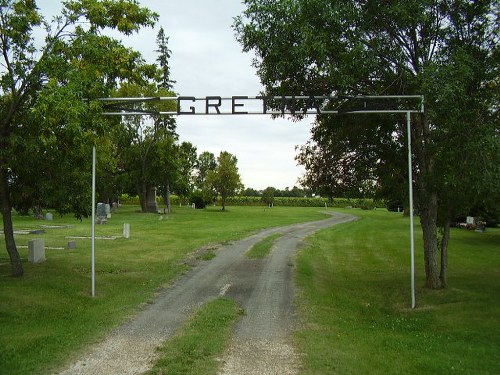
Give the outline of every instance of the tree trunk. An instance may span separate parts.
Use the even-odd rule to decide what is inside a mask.
[[[11,275],[15,277],[20,277],[24,273],[21,259],[16,246],[14,237],[11,211],[12,211],[8,189],[8,175],[6,169],[1,169],[0,174],[0,194],[3,226],[6,248],[10,258],[11,266]]]
[[[448,247],[450,232],[450,218],[448,217],[445,219],[443,235],[441,240],[441,244],[440,248],[441,252],[441,266],[440,279],[442,288],[447,288],[447,275],[448,259],[448,255],[447,251]]]
[[[425,287],[432,289],[437,289],[441,288],[441,284],[439,276],[437,236],[437,195],[434,193],[429,196],[429,201],[422,203],[420,207],[421,211],[421,226],[423,231],[424,253],[425,272],[426,276]]]
[[[170,214],[171,212],[171,205],[170,194],[171,196],[169,184],[167,181],[165,189],[166,188],[164,201],[165,205],[165,212],[163,213],[167,213]]]
[[[221,195],[222,211],[225,211],[226,199],[227,198],[223,195]]]
[[[137,191],[141,208],[141,212],[147,212],[147,187],[145,183],[143,182],[141,182],[141,183],[137,185]]]
[[[438,206],[438,198],[437,193],[432,183],[432,179],[434,171],[434,163],[430,135],[430,127],[425,115],[417,116],[417,121],[414,122],[415,126],[412,129],[412,133],[416,135],[413,141],[418,162],[418,172],[416,174],[419,192],[419,202],[420,218],[423,235],[424,254],[425,272],[426,276],[425,287],[432,289],[437,289],[441,288],[441,282],[439,277],[438,256],[437,226]]]

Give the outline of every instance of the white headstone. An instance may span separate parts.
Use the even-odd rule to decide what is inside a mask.
[[[52,221],[53,219],[53,214],[49,212],[47,214],[46,212],[46,217],[45,217],[47,221]]]
[[[45,255],[44,239],[33,239],[28,242],[28,259],[29,263],[42,263],[46,260]]]
[[[472,224],[470,225],[474,224],[474,217],[470,216],[467,216],[466,221],[467,224]]]
[[[130,224],[128,223],[124,223],[123,226],[123,237],[127,239],[130,237]]]

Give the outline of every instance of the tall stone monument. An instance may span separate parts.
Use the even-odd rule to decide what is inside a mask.
[[[158,206],[156,198],[156,187],[152,187],[148,189],[147,195],[146,208],[147,212],[151,212],[158,213]]]

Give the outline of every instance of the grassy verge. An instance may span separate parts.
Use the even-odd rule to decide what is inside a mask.
[[[438,291],[417,288],[417,309],[410,310],[410,290],[408,238],[408,220],[397,214],[378,211],[355,211],[363,220],[322,231],[308,240],[308,244],[298,256],[297,276],[301,291],[300,310],[306,325],[296,336],[299,347],[305,353],[303,374],[499,374],[500,368],[500,229],[488,230],[485,234],[462,230],[453,230],[449,251],[449,289]],[[421,250],[417,251],[417,286],[424,285],[423,258]],[[416,249],[421,248],[419,229],[416,225],[418,242]]]
[[[188,268],[183,260],[195,250],[203,246],[235,240],[251,234],[262,228],[289,224],[302,221],[317,220],[324,218],[317,208],[276,208],[272,210],[265,210],[259,207],[229,207],[228,212],[221,212],[219,208],[196,210],[174,207],[173,215],[144,214],[136,212],[137,207],[123,206],[106,224],[97,226],[95,235],[115,239],[97,239],[96,244],[96,298],[90,298],[91,281],[90,276],[90,240],[86,238],[70,239],[66,237],[90,237],[90,220],[79,221],[70,216],[60,218],[56,214],[51,222],[37,220],[27,217],[14,217],[17,245],[26,246],[30,239],[39,237],[45,240],[47,262],[36,265],[27,263],[27,248],[19,248],[26,274],[18,280],[10,277],[10,265],[5,250],[0,250],[0,349],[0,374],[11,375],[20,374],[49,373],[66,362],[74,359],[78,352],[87,345],[102,339],[109,330],[134,314],[139,306],[154,297],[155,293]],[[131,225],[131,239],[121,238],[123,222]],[[40,229],[42,225],[52,225],[43,234],[31,235],[30,230]],[[76,250],[67,250],[67,244],[71,240],[76,241]],[[0,249],[5,249],[4,238],[0,236]]]
[[[252,247],[246,254],[247,257],[253,259],[266,257],[269,253],[276,239],[282,236],[278,233],[269,236],[258,242],[254,245]]]
[[[185,325],[178,334],[159,349],[162,357],[147,375],[160,375],[164,374],[177,375],[215,375],[220,366],[219,358],[227,348],[235,320],[243,313],[235,302],[225,299],[218,299],[204,305]]]

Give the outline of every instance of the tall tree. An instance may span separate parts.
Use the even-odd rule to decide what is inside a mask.
[[[221,196],[222,204],[222,210],[225,211],[227,197],[234,195],[239,190],[243,188],[237,166],[237,157],[228,152],[224,151],[217,157],[217,165],[215,169],[208,171],[206,178],[205,184],[213,189]]]
[[[178,172],[176,180],[173,183],[173,190],[179,195],[184,197],[189,196],[193,189],[193,176],[196,165],[197,153],[196,147],[189,142],[182,142],[178,147],[177,154]]]
[[[159,66],[156,80],[158,89],[173,92],[173,84],[176,82],[171,79],[170,72],[170,63],[171,51],[168,47],[169,37],[166,36],[163,27],[160,27],[156,40],[158,48],[156,51],[158,55],[156,60]],[[172,137],[175,139],[179,138],[176,132],[176,120],[171,116],[157,116],[155,119],[155,125],[156,129],[162,128],[166,132],[165,136],[168,138]],[[170,200],[171,190],[171,184],[170,175],[175,171],[172,169],[163,169],[163,177],[159,186],[163,196],[166,209],[167,212],[171,212],[171,204]],[[163,166],[165,168],[174,166],[174,155],[167,152],[171,152],[172,148],[168,147],[162,147],[161,156],[164,161]],[[170,142],[163,139],[161,143],[165,146]]]
[[[478,1],[414,0],[401,2],[368,0],[328,2],[320,0],[245,0],[247,10],[235,22],[235,29],[245,51],[256,50],[257,57],[254,63],[269,95],[379,95],[425,94],[425,114],[413,116],[411,135],[414,147],[416,196],[423,231],[426,287],[439,288],[447,284],[439,264],[439,241],[445,247],[447,240],[438,236],[438,223],[448,221],[452,213],[448,206],[454,188],[449,182],[460,183],[458,176],[464,173],[498,179],[498,170],[492,165],[452,163],[463,150],[474,150],[480,143],[498,147],[498,95],[494,91],[498,77],[498,2],[491,0]],[[392,168],[400,179],[401,153],[406,143],[400,120],[389,117],[368,120],[363,117],[320,117],[313,131],[313,142],[298,156],[308,170],[311,186],[353,188],[363,183],[363,174],[380,183]],[[333,159],[337,160],[333,174],[325,166]],[[343,98],[328,104],[339,107],[346,104]],[[478,186],[476,181],[466,193],[469,198]],[[440,214],[446,216],[446,220],[439,220]]]
[[[169,37],[166,36],[163,27],[161,27],[157,35],[157,40],[156,40],[158,48],[156,51],[158,54],[157,61],[159,65],[157,80],[159,88],[162,88],[168,90],[173,90],[173,84],[176,82],[171,79],[170,72],[170,67],[169,63],[171,55],[171,51],[168,46]]]
[[[261,201],[267,205],[271,206],[272,205],[274,204],[274,199],[277,189],[273,187],[268,187],[262,191]]]
[[[58,187],[74,187],[73,194],[60,194],[61,206],[85,190],[75,166],[86,166],[78,161],[72,164],[71,159],[91,150],[85,146],[92,143],[96,135],[102,133],[108,124],[95,116],[99,111],[99,104],[83,100],[106,96],[120,79],[141,79],[148,72],[139,54],[124,46],[117,40],[103,35],[101,31],[107,27],[129,35],[144,26],[152,26],[158,15],[142,7],[135,1],[120,1],[76,0],[64,2],[61,14],[50,23],[44,19],[34,0],[0,0],[0,47],[1,51],[0,94],[0,196],[6,246],[11,262],[13,276],[23,275],[22,265],[14,239],[11,212],[15,205],[12,193],[26,188],[27,174],[40,176],[35,185],[41,180],[41,172],[30,167],[28,153],[34,158],[50,150],[61,156],[54,161],[61,168],[54,168],[62,180],[52,182]],[[43,41],[36,37],[37,32],[46,33]],[[74,209],[81,212],[83,208],[81,202]],[[73,177],[65,173],[73,171]]]
[[[203,188],[208,172],[215,169],[217,165],[216,159],[214,154],[208,151],[203,151],[198,157],[196,165],[197,172],[195,178],[195,184],[198,189],[203,189]]]

